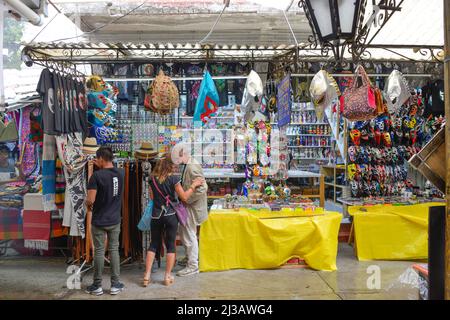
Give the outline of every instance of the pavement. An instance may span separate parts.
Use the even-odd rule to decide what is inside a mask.
[[[92,282],[92,270],[82,277],[81,290],[67,288],[67,280],[70,275],[66,273],[67,266],[63,258],[35,257],[0,257],[0,299],[79,299],[102,300],[131,299],[248,299],[252,300],[263,299],[273,300],[280,299],[314,300],[323,299],[342,300],[377,299],[400,300],[418,300],[418,289],[411,285],[402,283],[401,279],[408,278],[413,280],[411,267],[414,262],[396,261],[359,261],[355,258],[352,247],[344,243],[340,243],[337,261],[338,271],[332,272],[317,271],[307,268],[263,270],[237,270],[202,273],[187,277],[175,277],[175,283],[171,286],[167,287],[162,284],[164,273],[163,267],[152,275],[152,283],[146,288],[141,287],[144,264],[138,263],[123,265],[121,271],[121,279],[125,286],[125,290],[115,297],[109,294],[109,269],[106,268],[103,283],[104,295],[97,297],[86,294],[83,289]],[[377,281],[368,273],[368,269],[379,273],[380,277],[379,288],[377,288]],[[180,270],[181,266],[176,266],[175,271]]]

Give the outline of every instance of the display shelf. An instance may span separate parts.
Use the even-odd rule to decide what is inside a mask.
[[[287,134],[285,135],[290,137],[293,136],[300,136],[317,137],[331,137],[332,135],[316,134]]]
[[[320,123],[290,123],[290,125],[330,125],[327,123],[322,122]]]
[[[340,167],[339,165],[325,165],[321,166],[321,172],[324,176],[331,177],[333,178],[332,182],[325,182],[324,184],[325,186],[333,188],[333,198],[331,199],[334,203],[338,203],[339,202],[337,198],[336,193],[337,189],[344,191],[347,186],[343,185],[337,184],[336,183],[337,172],[341,173],[346,171],[345,166]]]
[[[226,117],[222,116],[215,116],[211,118],[210,119],[210,120],[223,119],[234,119],[234,115],[233,117],[229,116]],[[180,119],[193,119],[193,117],[191,116],[184,116],[180,117]]]
[[[201,142],[192,142],[190,143],[199,144],[231,144],[233,143],[229,141],[225,141],[221,142],[222,141],[216,142],[218,141],[212,142],[203,141]]]
[[[209,179],[220,178],[245,178],[244,172],[234,172],[233,169],[211,169],[203,169],[204,174],[205,178]],[[288,173],[289,178],[320,178],[322,175],[319,173],[315,173],[306,171],[298,170],[289,170]]]
[[[314,158],[316,157],[312,158],[298,158],[294,157],[293,160],[310,160],[325,161],[329,159],[327,158]]]
[[[330,148],[333,146],[328,145],[326,146],[288,146],[288,148]]]

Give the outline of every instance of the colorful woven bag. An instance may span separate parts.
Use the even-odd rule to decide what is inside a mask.
[[[373,119],[377,114],[377,110],[375,98],[375,89],[372,85],[363,67],[361,65],[356,68],[353,84],[353,86],[348,88],[344,93],[344,107],[342,116],[351,121],[364,121]],[[362,86],[358,86],[358,77],[362,77]]]
[[[179,102],[180,102],[178,89],[168,75],[167,77],[161,69],[158,75],[155,79],[151,85],[151,108],[154,108],[155,112],[162,114],[168,114],[179,107]]]

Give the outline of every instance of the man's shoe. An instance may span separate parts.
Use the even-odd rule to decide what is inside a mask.
[[[103,292],[102,287],[94,284],[91,285],[87,287],[85,292],[94,295],[99,296],[103,294]]]
[[[123,291],[124,287],[125,287],[124,284],[123,284],[119,282],[120,283],[117,283],[111,286],[110,294],[112,295],[116,295],[122,291]]]
[[[181,270],[177,273],[177,276],[184,277],[182,276],[187,276],[200,273],[199,272],[199,269],[197,268],[188,267]]]
[[[183,258],[178,260],[178,265],[185,267],[187,266],[188,260],[187,256],[183,257]]]

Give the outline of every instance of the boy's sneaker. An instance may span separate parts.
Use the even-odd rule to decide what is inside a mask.
[[[110,294],[113,295],[115,295],[121,292],[122,290],[123,292],[124,286],[125,288],[124,284],[123,284],[119,282],[120,283],[117,283],[111,286]]]
[[[102,287],[94,284],[92,284],[86,288],[86,293],[87,293],[98,296],[102,295],[103,293]]]

